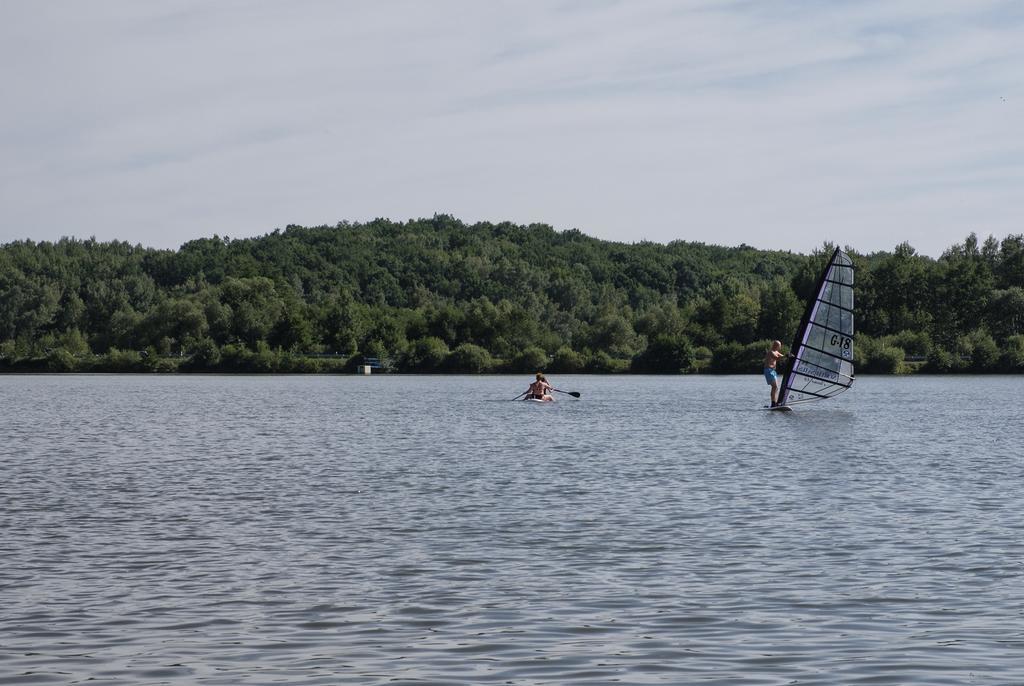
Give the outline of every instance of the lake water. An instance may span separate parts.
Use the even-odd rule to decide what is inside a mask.
[[[122,684],[1023,684],[1024,665],[1024,377],[860,378],[851,393],[786,414],[760,411],[769,394],[761,377],[553,377],[558,388],[583,394],[551,405],[511,402],[529,377],[1,376],[0,386],[0,684]]]

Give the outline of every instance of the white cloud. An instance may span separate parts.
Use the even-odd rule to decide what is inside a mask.
[[[1017,134],[1024,96],[1017,82],[1024,58],[1018,37],[1023,18],[1007,3],[897,0],[850,3],[652,2],[571,3],[531,2],[185,2],[152,4],[110,0],[96,3],[56,2],[0,5],[0,70],[11,101],[0,110],[0,241],[72,234],[171,247],[201,234],[255,235],[289,223],[313,224],[387,216],[398,220],[443,211],[471,220],[541,221],[615,240],[696,240],[808,251],[828,239],[865,251],[891,248],[905,239],[932,256],[972,231],[1000,236],[1023,231],[1016,191],[1024,181],[1024,145]]]

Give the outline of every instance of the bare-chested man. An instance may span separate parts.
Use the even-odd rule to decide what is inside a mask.
[[[770,349],[766,351],[763,362],[765,380],[771,387],[771,407],[778,407],[778,399],[779,385],[777,371],[777,362],[787,356],[781,352],[782,344],[780,340],[774,340]]]

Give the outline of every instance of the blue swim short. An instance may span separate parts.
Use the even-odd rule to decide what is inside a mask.
[[[771,368],[764,368],[764,376],[768,385],[771,385],[777,381],[777,374],[775,369]]]

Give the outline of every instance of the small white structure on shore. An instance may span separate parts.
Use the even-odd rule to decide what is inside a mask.
[[[373,369],[377,369],[379,370],[384,369],[384,366],[379,358],[373,357],[363,357],[363,363],[357,367],[357,373],[363,375],[370,375]]]

